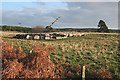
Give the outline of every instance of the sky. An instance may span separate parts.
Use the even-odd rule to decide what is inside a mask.
[[[113,29],[118,29],[118,2],[65,2],[61,0],[60,2],[43,2],[45,1],[39,2],[41,1],[35,2],[2,2],[2,7],[0,7],[0,15],[2,15],[0,18],[2,19],[2,23],[0,23],[0,24],[5,25],[19,25],[21,23],[20,25],[22,26],[34,27],[37,26],[46,26],[51,24],[57,17],[61,17],[53,26],[53,28],[97,28],[97,27],[99,20],[104,20],[106,23],[108,27],[108,28]]]

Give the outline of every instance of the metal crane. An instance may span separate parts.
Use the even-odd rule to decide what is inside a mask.
[[[49,26],[46,26],[47,29],[52,29],[51,25],[52,26],[55,22],[57,22],[60,17],[56,18]]]

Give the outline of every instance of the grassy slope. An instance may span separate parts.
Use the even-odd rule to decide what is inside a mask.
[[[60,40],[50,40],[46,41],[30,40],[22,40],[7,38],[3,38],[3,41],[6,41],[10,43],[16,47],[21,47],[27,52],[29,52],[32,48],[32,46],[41,46],[39,45],[49,46],[47,45],[54,47],[56,51],[50,54],[51,58],[53,61],[54,62],[58,61],[62,63],[60,64],[67,64],[65,63],[74,64],[86,64],[87,66],[87,71],[90,71],[92,69],[98,69],[102,66],[103,66],[109,69],[112,73],[114,77],[118,77],[119,75],[119,57],[120,55],[118,51],[118,35],[114,34],[86,34],[85,36],[77,37],[70,37],[66,39]]]

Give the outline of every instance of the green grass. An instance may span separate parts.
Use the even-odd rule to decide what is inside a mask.
[[[3,38],[3,41],[6,41],[13,45],[14,45],[15,48],[20,47],[22,47],[26,52],[26,53],[30,51],[28,50],[31,50],[33,46],[41,46],[39,45],[47,46],[49,45],[55,48],[55,51],[50,54],[51,60],[54,62],[58,61],[62,63],[60,64],[67,64],[67,63],[75,65],[76,64],[86,64],[87,66],[87,71],[88,71],[93,68],[95,68],[97,70],[101,67],[103,66],[107,68],[111,71],[113,77],[117,77],[120,76],[119,74],[120,68],[119,70],[120,64],[119,66],[120,58],[119,60],[120,56],[118,49],[118,35],[100,34],[87,34],[87,35],[79,37],[70,37],[65,39],[55,40],[47,40],[43,41],[35,40],[22,40],[7,38]]]

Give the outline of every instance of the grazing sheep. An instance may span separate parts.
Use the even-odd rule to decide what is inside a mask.
[[[34,39],[40,40],[38,39],[40,39],[40,35],[34,35]]]

